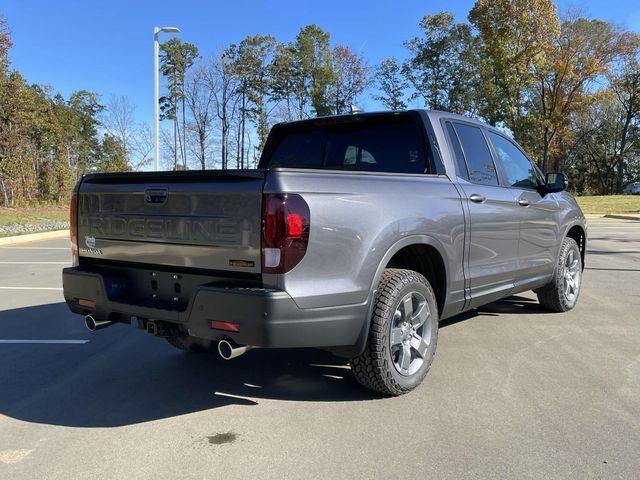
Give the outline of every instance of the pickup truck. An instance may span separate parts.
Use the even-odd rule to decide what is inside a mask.
[[[328,117],[274,125],[255,170],[148,172],[86,175],[77,185],[71,204],[73,266],[63,270],[64,297],[71,311],[83,315],[90,331],[128,322],[186,351],[216,350],[227,360],[255,347],[307,347],[324,349],[349,359],[353,375],[363,386],[388,395],[401,395],[419,386],[430,368],[436,349],[439,321],[520,292],[534,289],[542,306],[557,313],[573,309],[579,294],[586,247],[586,220],[572,196],[565,191],[568,182],[561,172],[544,175],[508,135],[474,119],[438,111],[413,110]]]

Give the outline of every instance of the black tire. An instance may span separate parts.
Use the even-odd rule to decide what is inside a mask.
[[[367,342],[363,353],[351,359],[351,369],[357,381],[366,388],[388,395],[396,396],[404,394],[419,386],[430,369],[436,350],[438,331],[438,312],[436,299],[432,287],[424,276],[412,270],[396,269],[385,269],[376,292]],[[429,327],[429,340],[425,355],[420,357],[422,363],[417,370],[411,373],[401,374],[395,363],[398,350],[393,353],[391,330],[397,320],[401,301],[414,292],[425,299],[428,308],[427,319],[423,324]],[[413,363],[412,350],[410,363]]]
[[[553,278],[548,284],[541,288],[534,290],[538,297],[539,303],[546,309],[553,312],[565,312],[570,310],[575,307],[579,296],[582,274],[582,261],[579,247],[574,239],[567,237],[563,241],[560,250],[556,267]],[[567,284],[566,276],[568,272],[567,262],[572,258],[577,262],[577,280],[572,280],[576,288],[570,288],[573,292],[573,296],[565,294]]]
[[[180,332],[166,338],[167,342],[176,348],[191,353],[206,353],[215,352],[217,345],[217,343],[210,340],[201,339],[190,336],[186,333]]]

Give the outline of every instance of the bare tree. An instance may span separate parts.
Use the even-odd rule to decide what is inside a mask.
[[[237,94],[237,78],[233,71],[230,57],[232,54],[228,49],[213,57],[210,61],[206,70],[204,79],[213,95],[213,105],[215,110],[215,114],[220,122],[220,126],[221,169],[227,169],[229,164],[229,147],[232,123],[237,111],[239,98]]]
[[[134,171],[138,171],[149,165],[153,159],[154,138],[152,129],[150,125],[146,123],[140,123],[137,127],[135,135],[133,140],[134,144],[134,154],[130,164]]]
[[[153,145],[153,133],[151,127],[146,123],[136,124],[135,119],[135,107],[126,96],[119,96],[111,95],[101,118],[101,124],[108,135],[116,140],[124,153],[126,161],[134,171],[142,169],[148,165],[152,159]]]
[[[206,154],[210,141],[212,122],[212,106],[214,98],[214,90],[208,87],[206,71],[204,66],[200,65],[186,80],[185,91],[186,103],[191,119],[191,129],[196,139],[197,147],[191,150],[199,162],[202,170],[206,169]]]
[[[168,152],[168,156],[164,157],[161,157],[162,165],[166,170],[180,170],[180,163],[175,161],[178,152],[178,148],[174,131],[174,127],[173,124],[170,132],[166,128],[160,127],[160,141],[162,146],[162,150]]]
[[[333,101],[334,114],[348,113],[351,104],[355,102],[356,97],[364,91],[369,83],[369,68],[364,58],[360,56],[347,46],[337,45],[333,50],[331,55],[332,77],[329,87],[329,98]]]
[[[135,113],[135,107],[125,95],[112,95],[108,102],[101,118],[102,124],[108,134],[119,142],[124,152],[127,162],[131,164],[132,156],[134,152],[134,137],[136,132]]]

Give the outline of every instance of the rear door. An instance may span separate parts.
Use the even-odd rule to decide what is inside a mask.
[[[497,171],[483,131],[479,126],[457,121],[446,121],[446,127],[456,160],[459,182],[465,194],[470,218],[470,238],[468,255],[469,295],[470,299],[469,308],[493,301],[506,295],[513,289],[518,267],[517,255],[520,217],[516,205],[513,191],[501,185]]]
[[[559,243],[558,218],[560,207],[553,194],[541,196],[537,189],[541,180],[540,175],[532,163],[521,150],[517,144],[498,132],[489,131],[488,135],[494,151],[497,164],[502,170],[505,181],[514,194],[521,221],[518,248],[519,269],[516,278],[517,283],[526,284],[539,282],[544,280],[553,272],[555,265],[555,254]]]
[[[89,176],[82,181],[79,194],[78,241],[80,258],[89,258],[101,260],[173,267],[188,267],[208,270],[259,273],[261,269],[261,211],[264,171],[244,171],[232,172],[206,171],[202,172],[179,172],[107,174]]]

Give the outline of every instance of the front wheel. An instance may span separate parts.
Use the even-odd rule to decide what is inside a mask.
[[[546,285],[539,289],[535,290],[540,304],[545,308],[554,312],[565,312],[575,307],[580,291],[582,275],[582,261],[579,247],[573,238],[565,237],[561,246],[557,264],[553,279]]]
[[[434,292],[427,279],[415,271],[400,269],[386,269],[383,274],[376,293],[367,343],[364,352],[352,359],[351,365],[353,373],[358,382],[369,389],[389,395],[400,395],[408,392],[420,385],[429,370],[435,354],[438,332],[438,311]]]

